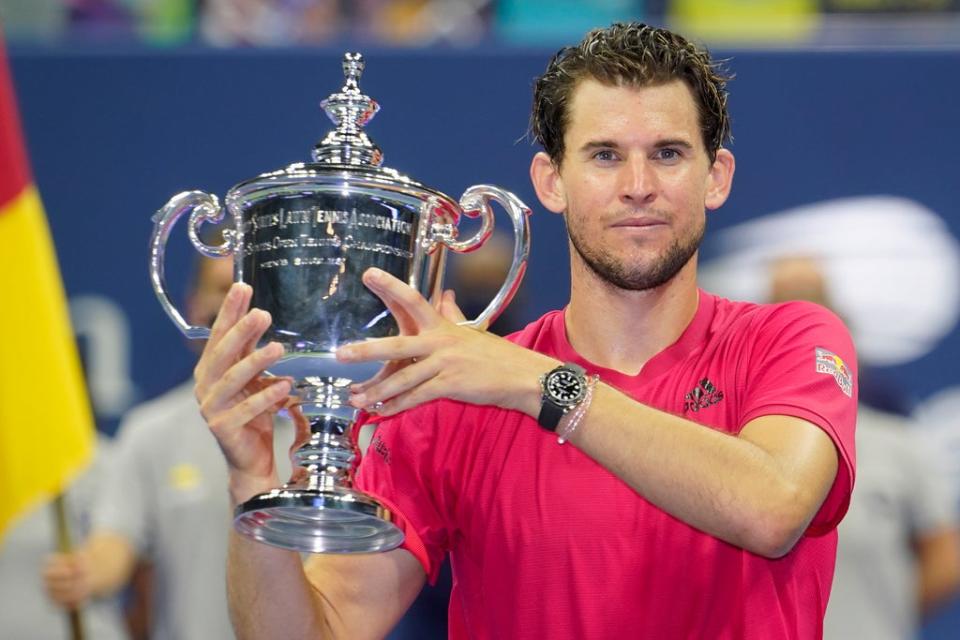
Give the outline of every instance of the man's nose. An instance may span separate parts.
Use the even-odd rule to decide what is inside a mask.
[[[656,197],[657,178],[651,163],[645,158],[631,158],[623,164],[620,183],[620,198],[622,202],[637,205],[643,205],[650,204]]]

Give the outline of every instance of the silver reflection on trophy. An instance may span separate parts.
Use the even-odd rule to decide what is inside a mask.
[[[164,280],[164,250],[173,224],[189,212],[188,235],[197,250],[207,256],[234,256],[235,277],[253,288],[252,306],[270,311],[272,323],[260,343],[282,342],[286,354],[266,374],[294,378],[294,400],[310,423],[309,441],[300,443],[293,456],[296,467],[290,483],[250,499],[235,510],[235,527],[258,541],[297,551],[342,553],[387,551],[402,544],[403,535],[384,506],[351,485],[351,467],[357,455],[353,427],[357,412],[347,404],[350,383],[373,377],[381,363],[342,364],[334,358],[340,344],[400,334],[397,323],[381,301],[362,284],[361,275],[372,266],[390,272],[431,300],[441,293],[446,251],[469,252],[481,246],[493,231],[494,217],[490,202],[496,202],[508,213],[514,228],[514,258],[504,284],[484,311],[467,325],[486,326],[507,306],[521,282],[529,250],[528,208],[510,192],[488,185],[471,186],[458,201],[380,165],[384,155],[363,130],[380,106],[359,90],[359,80],[365,66],[361,54],[344,55],[345,86],[320,104],[336,126],[312,151],[312,162],[295,164],[242,182],[229,189],[222,209],[216,196],[198,190],[177,194],[154,217],[150,264],[151,281],[163,308],[187,338],[208,338],[209,328],[189,325],[170,300]],[[200,240],[200,225],[221,222],[227,212],[233,224],[221,245],[209,245]],[[466,240],[458,240],[458,222],[463,215],[480,218],[480,229]]]

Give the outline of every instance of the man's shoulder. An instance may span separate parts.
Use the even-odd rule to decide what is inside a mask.
[[[552,345],[557,337],[556,327],[558,320],[562,324],[563,310],[551,310],[527,325],[522,329],[506,336],[507,340],[524,347],[540,351],[547,345]]]
[[[727,331],[759,333],[775,333],[789,327],[825,326],[843,327],[843,321],[828,309],[818,304],[806,301],[792,301],[773,303],[760,303],[732,300],[716,296],[716,311],[714,315],[713,328],[715,333]]]

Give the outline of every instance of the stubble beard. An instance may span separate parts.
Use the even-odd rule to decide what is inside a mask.
[[[685,237],[677,237],[655,260],[653,264],[646,268],[635,268],[623,261],[619,261],[599,247],[592,246],[574,231],[567,222],[567,231],[572,245],[587,266],[602,280],[619,289],[631,291],[645,291],[655,289],[669,282],[690,260],[698,250],[704,236],[705,224],[701,224]]]

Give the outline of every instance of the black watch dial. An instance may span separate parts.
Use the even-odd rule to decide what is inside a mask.
[[[546,381],[546,390],[551,397],[559,404],[563,406],[569,406],[576,403],[583,395],[585,390],[583,382],[580,376],[573,372],[565,369],[562,369],[551,374]]]

